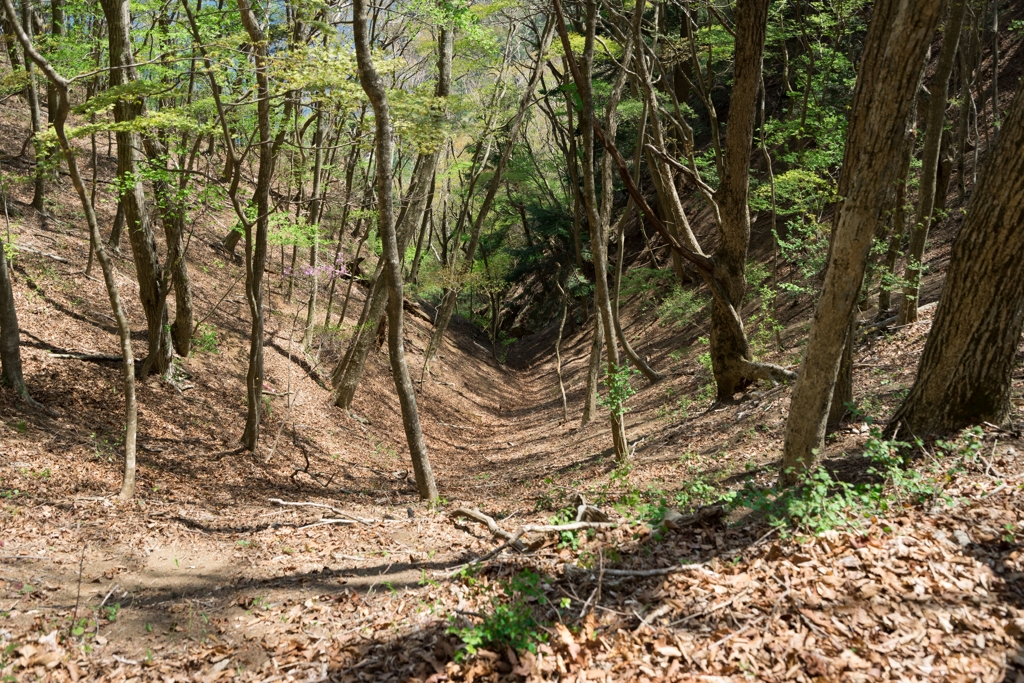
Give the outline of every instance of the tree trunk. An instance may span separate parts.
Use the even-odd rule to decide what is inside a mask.
[[[966,0],[952,0],[949,19],[946,23],[941,51],[932,84],[927,116],[918,204],[915,222],[912,228],[907,260],[906,286],[903,293],[897,324],[904,325],[917,321],[918,313],[920,279],[923,271],[923,257],[928,234],[934,213],[942,141],[950,78],[954,65],[965,9]]]
[[[148,354],[143,366],[143,376],[152,370],[162,375],[170,369],[173,353],[167,322],[167,312],[161,286],[163,277],[142,184],[139,179],[139,135],[128,130],[118,130],[116,134],[118,166],[118,176],[122,185],[122,199],[139,287],[139,295],[147,320]],[[110,85],[114,87],[127,85],[137,80],[130,35],[129,0],[102,0],[101,5],[107,21],[110,65]],[[114,118],[117,123],[129,124],[141,113],[141,104],[135,100],[120,99],[114,102]]]
[[[1016,352],[1024,326],[1024,229],[1024,110],[1024,88],[1019,87],[1005,118],[996,145],[972,196],[964,224],[954,244],[941,298],[927,339],[913,387],[889,424],[890,434],[900,427],[914,436],[923,437],[932,433],[954,430],[984,421],[1000,425],[1011,412],[1010,392]]]
[[[0,376],[5,384],[11,388],[18,396],[24,399],[28,398],[28,393],[24,382],[20,352],[20,332],[5,248],[5,246],[0,239],[0,367]]]
[[[322,105],[317,104],[316,113],[316,126],[314,134],[314,164],[312,184],[307,220],[312,227],[314,232],[312,245],[310,249],[310,264],[312,271],[312,282],[307,307],[307,313],[302,344],[303,348],[308,348],[312,343],[319,277],[318,272],[318,258],[320,231],[319,225],[322,201],[321,186],[323,167],[323,146]]]
[[[119,198],[117,205],[114,222],[111,231],[110,237],[107,246],[114,251],[120,252],[120,242],[125,221],[124,202]]]
[[[735,77],[731,93],[723,163],[724,172],[716,196],[721,214],[720,243],[714,255],[714,275],[721,284],[733,309],[740,311],[746,289],[745,269],[750,237],[750,218],[748,205],[750,160],[761,79],[763,50],[766,35],[768,0],[741,0],[737,3],[735,18]],[[736,325],[733,315],[717,296],[712,306],[710,333],[710,352],[719,400],[728,400],[751,379],[748,368],[752,363],[752,357],[742,325]]]
[[[912,122],[911,127],[906,136],[901,156],[902,164],[897,178],[893,211],[893,226],[880,276],[878,303],[878,319],[884,319],[891,306],[892,296],[898,260],[901,252],[902,241],[906,230],[906,198],[911,162],[916,141],[916,104],[911,107],[910,118]]]
[[[791,401],[783,457],[782,483],[793,484],[814,464],[817,453],[823,448],[827,416],[846,338],[862,282],[871,243],[885,206],[886,194],[899,169],[901,149],[927,48],[942,14],[942,3],[931,0],[879,0],[874,7],[854,94],[838,194],[843,200],[836,213],[833,242],[823,286],[815,313],[805,355]]]
[[[44,198],[45,194],[43,159],[36,136],[40,135],[43,131],[40,103],[32,62],[26,55],[25,68],[28,79],[27,95],[30,112],[31,127],[33,135],[34,165],[33,196],[31,202],[31,206],[41,213],[45,214]],[[22,25],[30,40],[32,39],[32,8],[29,0],[22,0]]]
[[[271,132],[270,89],[267,71],[267,49],[266,38],[259,26],[248,0],[238,0],[240,19],[249,36],[255,56],[257,87],[257,106],[259,149],[259,166],[253,200],[257,216],[255,223],[245,221],[244,230],[245,244],[246,294],[251,316],[249,359],[247,375],[247,417],[241,443],[245,449],[254,452],[258,450],[264,376],[264,356],[263,333],[264,329],[263,280],[267,256],[267,241],[270,206],[270,188],[273,175],[276,145],[272,144]]]
[[[364,368],[366,359],[373,344],[372,332],[378,329],[384,312],[387,294],[379,275],[375,275],[374,285],[365,303],[359,326],[354,333],[345,356],[332,375],[332,382],[336,389],[334,399],[335,405],[349,410]],[[432,197],[426,188],[432,185],[441,151],[440,147],[433,152],[420,155],[417,162],[416,172],[407,192],[407,201],[399,216],[396,228],[400,261],[404,255],[414,232],[426,209],[427,202]],[[444,28],[439,35],[438,81],[434,96],[446,98],[450,95],[454,36],[450,29]],[[384,257],[375,272],[381,274]]]
[[[131,333],[127,318],[119,296],[112,264],[104,248],[90,196],[80,174],[75,155],[75,151],[66,135],[64,125],[70,111],[68,90],[70,84],[52,68],[42,55],[36,51],[15,17],[12,0],[2,0],[18,39],[25,50],[27,58],[32,60],[57,88],[58,99],[53,125],[57,139],[67,162],[71,179],[83,207],[90,233],[90,240],[102,270],[107,291],[118,330],[122,356],[122,371],[124,387],[126,416],[125,431],[125,454],[122,486],[119,495],[123,500],[134,496],[136,467],[136,443],[138,416],[135,388],[134,359],[131,344]]]
[[[375,142],[377,159],[378,213],[378,226],[384,250],[385,271],[382,275],[386,279],[388,291],[388,342],[391,365],[400,403],[406,435],[411,454],[418,490],[422,499],[434,500],[439,496],[420,427],[414,387],[406,363],[403,340],[403,296],[402,267],[394,220],[391,169],[393,150],[393,134],[387,97],[385,87],[372,62],[366,15],[366,0],[353,0],[353,30],[357,62],[360,82],[373,107],[375,116]]]
[[[601,355],[604,344],[604,328],[600,316],[600,309],[595,306],[595,314],[592,318],[594,329],[594,335],[588,365],[588,370],[584,401],[584,406],[581,421],[581,427],[586,425],[595,419],[597,412],[598,384],[600,376]]]

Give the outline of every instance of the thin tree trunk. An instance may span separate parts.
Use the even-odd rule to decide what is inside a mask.
[[[43,164],[43,155],[37,140],[43,129],[38,91],[32,61],[26,54],[25,69],[28,79],[27,95],[30,112],[30,119],[33,136],[34,164],[33,196],[31,202],[31,206],[41,213],[45,213],[44,199],[45,195],[45,188]],[[22,24],[31,42],[33,29],[32,24],[32,8],[29,0],[22,0]]]
[[[501,185],[502,177],[521,129],[527,111],[532,103],[533,93],[545,67],[544,57],[552,37],[554,22],[547,20],[543,34],[539,38],[539,47],[532,75],[522,95],[516,115],[508,127],[508,136],[500,158],[495,168],[487,191],[473,224],[458,279],[459,283],[471,272],[483,225]],[[435,323],[435,327],[424,353],[423,375],[429,371],[429,364],[438,351],[455,308],[459,292],[457,286],[448,290],[444,296]]]
[[[954,430],[984,421],[1000,425],[1011,413],[1012,374],[1024,324],[1024,230],[1019,227],[1024,223],[1024,88],[1018,88],[991,156],[970,201],[965,222],[953,246],[948,273],[912,389],[889,423],[890,434],[900,427],[916,437]]]
[[[594,332],[591,350],[589,356],[587,380],[585,392],[583,412],[581,418],[581,427],[587,425],[596,418],[598,406],[597,400],[598,396],[598,386],[600,375],[602,351],[604,347],[604,329],[600,316],[600,309],[595,306],[595,313],[592,317]]]
[[[568,311],[568,294],[562,285],[559,278],[560,272],[556,277],[555,283],[558,289],[562,299],[562,311],[560,320],[558,333],[555,344],[556,370],[563,409],[563,423],[568,422],[568,408],[565,388],[562,371],[562,362],[560,349],[566,320]]]
[[[345,357],[332,374],[332,383],[336,389],[334,399],[335,405],[349,410],[369,353],[373,346],[373,332],[379,329],[385,308],[387,291],[379,280],[379,275],[375,275],[373,288],[365,302],[359,325],[350,341]],[[407,200],[398,218],[396,227],[399,259],[403,257],[425,210],[429,195],[425,188],[433,181],[441,151],[440,147],[433,152],[421,154],[417,160],[416,169],[407,194]],[[439,35],[438,81],[434,96],[448,98],[451,86],[451,66],[454,37],[450,29],[444,28]],[[375,272],[382,273],[384,262],[383,256]]]
[[[15,17],[12,0],[2,0],[8,16],[12,18],[13,28],[28,57],[37,65],[57,88],[58,100],[53,125],[55,133],[68,165],[70,177],[83,207],[90,233],[90,239],[103,273],[107,291],[118,330],[122,356],[122,371],[124,386],[126,418],[125,427],[125,453],[123,477],[120,495],[122,499],[132,498],[135,489],[136,445],[138,414],[135,392],[135,379],[130,327],[118,293],[112,264],[104,248],[93,207],[87,188],[81,177],[75,155],[75,151],[65,133],[64,125],[70,111],[68,91],[69,83],[52,68],[42,55],[36,51]]]
[[[898,174],[893,209],[893,228],[889,238],[888,246],[880,276],[878,303],[878,318],[883,320],[891,306],[893,286],[895,280],[897,264],[901,251],[902,241],[906,231],[906,199],[911,163],[913,157],[916,140],[916,97],[910,116],[911,127],[906,136],[901,154],[902,164]]]
[[[258,450],[264,376],[264,356],[263,333],[264,328],[263,283],[267,254],[267,240],[270,206],[270,189],[274,167],[276,144],[272,144],[270,121],[270,89],[267,71],[267,49],[266,38],[258,24],[248,0],[239,0],[238,5],[241,22],[248,33],[255,57],[259,146],[259,166],[253,200],[257,216],[255,223],[244,221],[246,281],[246,294],[251,316],[250,344],[246,385],[247,389],[247,417],[241,443],[245,449],[254,452]]]
[[[323,146],[322,105],[318,104],[316,114],[317,119],[314,135],[314,142],[315,148],[312,187],[308,212],[308,220],[314,232],[312,245],[310,251],[310,263],[312,271],[311,289],[307,305],[307,314],[302,344],[303,348],[308,348],[312,343],[319,277],[318,276],[318,256],[321,206],[323,199],[321,195],[321,183],[323,168]]]
[[[393,136],[386,90],[372,63],[366,17],[366,0],[353,0],[353,31],[360,82],[373,107],[375,116],[375,144],[377,152],[378,223],[385,256],[385,271],[382,275],[386,279],[388,291],[388,343],[390,360],[401,407],[403,420],[419,493],[423,500],[436,500],[438,493],[422,434],[416,402],[415,391],[406,363],[403,341],[403,295],[402,268],[394,220],[391,174],[391,163],[393,152]]]
[[[790,404],[780,481],[786,484],[796,483],[823,449],[827,417],[850,322],[860,290],[870,246],[885,205],[888,188],[898,172],[908,120],[927,48],[942,15],[942,4],[931,0],[879,0],[874,7],[853,99],[839,189],[843,202],[838,208],[831,251],[822,290],[812,324],[806,352]]]
[[[950,79],[954,65],[965,9],[966,0],[952,0],[949,19],[946,23],[942,45],[931,89],[931,97],[928,107],[917,212],[908,250],[906,279],[908,283],[903,292],[897,324],[904,325],[916,321],[918,317],[920,279],[923,271],[923,259],[928,234],[934,215],[940,155]]]

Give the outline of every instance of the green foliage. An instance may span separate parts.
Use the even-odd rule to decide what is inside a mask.
[[[684,327],[692,322],[695,315],[703,309],[710,301],[693,289],[676,286],[658,307],[658,316],[663,326],[672,326],[678,328]]]
[[[493,596],[491,601],[492,611],[474,625],[455,626],[456,616],[451,617],[452,624],[446,632],[457,636],[463,641],[464,649],[456,653],[456,661],[475,656],[480,649],[487,648],[501,650],[509,648],[519,651],[524,650],[535,653],[539,644],[547,641],[547,634],[543,629],[543,624],[535,615],[531,603],[541,606],[550,604],[543,590],[541,576],[529,569],[513,575],[510,580],[501,582],[502,594]]]
[[[573,550],[577,550],[579,545],[579,532],[571,530],[559,532],[558,548],[568,548]],[[561,525],[573,523],[576,519],[576,510],[571,507],[567,507],[558,511],[550,520],[550,525]]]
[[[777,232],[775,236],[783,258],[794,265],[797,271],[796,282],[780,282],[777,287],[794,295],[813,292],[809,283],[818,277],[825,267],[828,253],[828,237],[829,229],[827,225],[809,219],[805,221],[790,223],[790,229],[786,238],[781,237]]]
[[[627,363],[617,367],[610,364],[602,381],[607,389],[607,395],[598,397],[598,403],[603,407],[607,407],[614,416],[620,417],[629,410],[624,404],[630,397],[636,393],[631,384],[631,379],[640,373],[637,369]]]
[[[193,343],[198,350],[208,353],[217,353],[219,341],[217,335],[216,327],[209,323],[204,323],[199,326],[196,333],[193,337]]]
[[[870,463],[866,472],[872,479],[867,482],[851,483],[837,479],[822,465],[802,474],[797,485],[783,489],[776,488],[760,489],[750,484],[724,498],[734,507],[747,507],[760,514],[772,525],[814,534],[841,527],[860,527],[866,519],[889,513],[901,506],[941,500],[949,505],[954,501],[942,492],[953,473],[962,469],[965,462],[975,462],[980,455],[982,434],[978,428],[966,430],[954,442],[938,442],[935,455],[917,467],[911,467],[914,448],[923,451],[923,443],[917,438],[914,444],[884,438],[877,428],[872,427],[870,437],[865,444],[863,455]]]

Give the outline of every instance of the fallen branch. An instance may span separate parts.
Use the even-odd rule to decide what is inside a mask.
[[[513,547],[517,552],[522,552],[527,548],[520,540],[527,533],[557,533],[595,528],[611,528],[617,525],[611,522],[577,522],[561,525],[526,525],[518,529],[516,533],[512,534],[498,526],[494,519],[477,510],[465,508],[459,508],[449,513],[449,517],[466,517],[484,524],[493,535],[505,539],[505,543],[483,556],[478,561],[485,561],[495,556],[509,547]]]
[[[355,520],[349,519],[340,519],[324,518],[316,522],[303,526],[297,528],[297,530],[303,530],[322,525],[337,524],[353,524],[360,523]]]
[[[16,245],[16,250],[32,253],[46,257],[62,263],[69,263],[68,259],[49,253],[21,245]]]
[[[465,517],[473,520],[485,525],[492,535],[499,537],[508,541],[513,538],[512,534],[498,526],[497,522],[491,517],[477,510],[466,508],[458,508],[448,514],[449,518]],[[519,550],[523,549],[520,546]]]
[[[294,502],[286,501],[276,498],[270,498],[268,502],[283,506],[308,507],[314,507],[327,509],[340,516],[347,519],[364,524],[372,524],[375,520],[369,520],[357,517],[352,515],[332,506],[325,504],[309,502]]]
[[[49,357],[61,359],[72,359],[88,361],[105,362],[118,362],[122,361],[122,355],[116,355],[91,354],[83,353],[51,353]]]
[[[709,569],[703,564],[685,564],[664,568],[645,570],[635,570],[603,569],[603,573],[608,576],[625,577],[634,577],[639,578],[660,576],[677,572],[698,571],[708,574],[712,576],[717,576],[717,574]],[[566,573],[580,575],[592,573],[592,571],[579,566],[567,563],[565,566]]]

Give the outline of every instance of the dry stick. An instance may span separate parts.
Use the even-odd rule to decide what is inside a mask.
[[[699,571],[710,575],[717,576],[717,574],[709,569],[704,563],[696,564],[692,564],[676,565],[671,567],[647,570],[633,570],[603,569],[602,572],[608,576],[629,577],[653,577],[678,572],[695,571]],[[565,568],[571,572],[586,573],[590,571],[577,565],[566,564]],[[607,527],[615,525],[612,523],[589,523],[593,526]]]
[[[556,369],[562,401],[563,409],[563,423],[568,421],[567,406],[567,398],[562,373],[562,361],[560,351],[560,345],[562,340],[568,307],[568,297],[566,292],[559,281],[556,273],[556,285],[562,296],[563,301],[562,312],[557,339],[555,345],[556,365]]]
[[[375,520],[369,520],[357,517],[332,506],[325,504],[309,502],[294,502],[286,501],[276,498],[268,498],[269,502],[284,506],[309,507],[317,507],[331,510],[333,513],[364,524],[372,524]]]
[[[527,533],[546,533],[572,531],[586,529],[596,529],[613,528],[617,525],[612,522],[576,522],[571,524],[559,525],[527,525],[521,528],[509,539],[502,545],[481,557],[478,562],[486,561],[496,556],[510,546],[517,547],[517,551],[522,552],[519,548],[522,546],[520,538]]]
[[[303,530],[322,525],[337,524],[343,524],[347,525],[360,523],[351,519],[339,519],[325,518],[316,522],[296,528],[299,530]]]

